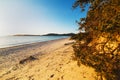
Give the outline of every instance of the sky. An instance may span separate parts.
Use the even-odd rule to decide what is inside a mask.
[[[78,25],[76,22],[77,19],[79,22],[79,19],[86,16],[86,10],[85,12],[81,12],[80,8],[73,9],[72,6],[74,4],[75,0],[0,0],[0,36],[7,35],[24,34],[29,34],[40,35],[50,33],[69,33],[74,32],[75,34],[78,30]]]

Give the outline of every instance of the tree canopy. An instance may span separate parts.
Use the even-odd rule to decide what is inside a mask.
[[[95,68],[98,73],[100,73],[100,75],[104,77],[108,80],[119,80],[120,78],[120,0],[76,0],[72,8],[81,7],[83,12],[86,8],[86,5],[90,5],[87,15],[85,18],[81,18],[79,22],[78,23],[80,27],[79,26],[79,30],[83,29],[86,31],[83,33],[79,32],[76,36],[76,44],[74,45],[75,57],[77,58],[78,62],[92,67]],[[101,80],[103,79],[101,76]],[[83,40],[83,44],[82,42]]]

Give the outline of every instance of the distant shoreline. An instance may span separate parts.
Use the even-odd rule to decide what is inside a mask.
[[[67,33],[63,34],[53,33],[47,33],[49,34],[38,35],[26,34],[17,34],[12,36],[72,36],[76,34],[74,33]]]

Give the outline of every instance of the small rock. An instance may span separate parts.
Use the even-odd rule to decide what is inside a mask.
[[[50,78],[54,77],[54,75],[53,73],[50,77]]]

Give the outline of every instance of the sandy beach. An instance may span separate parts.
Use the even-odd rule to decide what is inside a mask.
[[[73,60],[73,56],[72,58],[74,52],[73,51],[72,44],[68,44],[74,41],[69,40],[69,38],[64,38],[66,39],[61,39],[49,41],[36,43],[29,44],[18,46],[11,47],[7,48],[0,49],[0,80],[95,80],[96,78],[96,74],[93,68],[87,67],[81,64],[80,66],[77,66],[77,61]],[[66,44],[68,45],[65,45]]]

